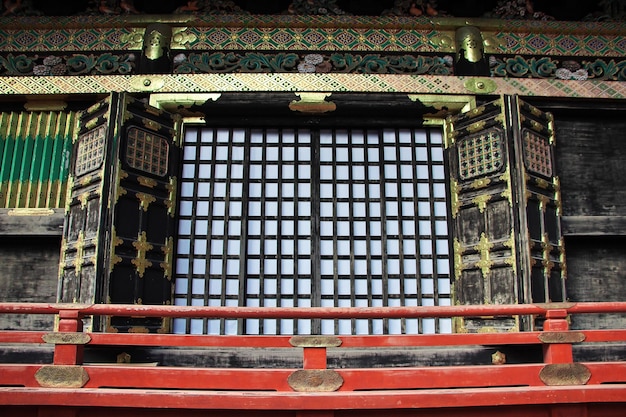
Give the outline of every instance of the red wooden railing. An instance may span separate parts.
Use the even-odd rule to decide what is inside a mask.
[[[626,302],[572,304],[362,308],[305,308],[196,307],[125,305],[81,305],[26,303],[0,303],[0,314],[58,314],[58,330],[49,332],[33,331],[0,331],[0,344],[52,344],[54,348],[52,364],[18,363],[0,363],[0,406],[23,407],[30,405],[41,407],[106,407],[233,410],[372,410],[439,409],[459,410],[463,407],[486,407],[591,404],[610,404],[622,410],[626,402],[626,361],[575,363],[572,345],[583,343],[621,342],[626,350],[626,330],[568,330],[568,315],[595,313],[626,313]],[[432,318],[533,315],[545,318],[542,331],[506,333],[347,336],[236,336],[94,333],[82,332],[82,318],[92,315],[203,318],[304,318],[327,319],[366,318]],[[302,353],[302,368],[197,368],[132,364],[84,364],[83,359],[84,348],[92,346],[134,346],[284,349]],[[503,359],[487,365],[348,368],[329,368],[326,361],[329,349],[370,349],[409,348],[476,345],[491,346],[542,346],[543,360],[537,363],[508,364]],[[604,408],[604,415],[613,415]]]

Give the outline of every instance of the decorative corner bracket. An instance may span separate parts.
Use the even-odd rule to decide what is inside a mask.
[[[289,105],[290,110],[303,113],[312,114],[320,114],[330,112],[336,110],[336,103],[324,101],[333,93],[302,92],[293,93],[301,99],[298,101],[294,100]]]

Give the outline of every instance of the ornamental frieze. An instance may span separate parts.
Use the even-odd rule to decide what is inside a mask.
[[[456,75],[452,55],[373,54],[333,53],[297,53],[279,52],[275,53],[247,52],[181,52],[173,57],[170,72],[174,74],[229,73],[326,73],[373,74]],[[0,54],[0,76],[54,76],[77,75],[116,75],[137,74],[137,53],[110,53],[96,54],[47,55],[15,54]],[[489,77],[534,78],[570,80],[626,81],[626,60],[607,59],[558,59],[551,57],[535,57],[491,55],[489,59]]]

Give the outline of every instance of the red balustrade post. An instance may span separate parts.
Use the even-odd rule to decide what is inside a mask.
[[[55,365],[73,365],[82,364],[83,358],[84,346],[81,344],[56,344],[54,354],[53,361]],[[58,332],[77,333],[83,331],[82,316],[80,310],[61,310],[59,313],[59,319]]]
[[[569,363],[573,363],[573,358],[572,343],[547,343],[543,346],[544,362],[550,364]],[[555,309],[546,311],[546,319],[544,323],[543,330],[545,333],[550,332],[563,332],[569,330],[569,325],[567,321],[568,312],[564,309]]]

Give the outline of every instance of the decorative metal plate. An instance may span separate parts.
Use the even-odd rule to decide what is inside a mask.
[[[292,346],[297,347],[337,347],[341,346],[342,342],[341,338],[330,336],[293,336],[289,341]]]
[[[43,366],[36,372],[35,377],[40,386],[50,388],[81,388],[88,382],[89,376],[86,370],[81,366],[72,366],[51,365],[47,366]]]
[[[166,175],[168,170],[168,163],[169,145],[164,137],[155,134],[135,127],[128,128],[127,136],[126,161],[132,168],[162,177]]]
[[[288,377],[288,383],[295,391],[302,392],[330,392],[337,391],[343,384],[343,379],[335,370],[297,370]]]
[[[577,385],[585,385],[589,380],[591,376],[590,370],[584,365],[577,363],[571,364],[550,364],[545,366],[540,372],[539,377],[545,385],[552,386]]]
[[[461,179],[466,180],[483,176],[487,174],[499,171],[504,166],[503,147],[503,132],[497,128],[491,128],[458,141],[459,174]]]
[[[73,333],[55,332],[46,334],[42,337],[43,341],[50,344],[56,344],[83,345],[89,343],[91,339],[90,335],[85,333]]]
[[[542,343],[551,344],[563,344],[580,343],[584,341],[586,337],[584,333],[580,332],[542,332],[538,337]]]

